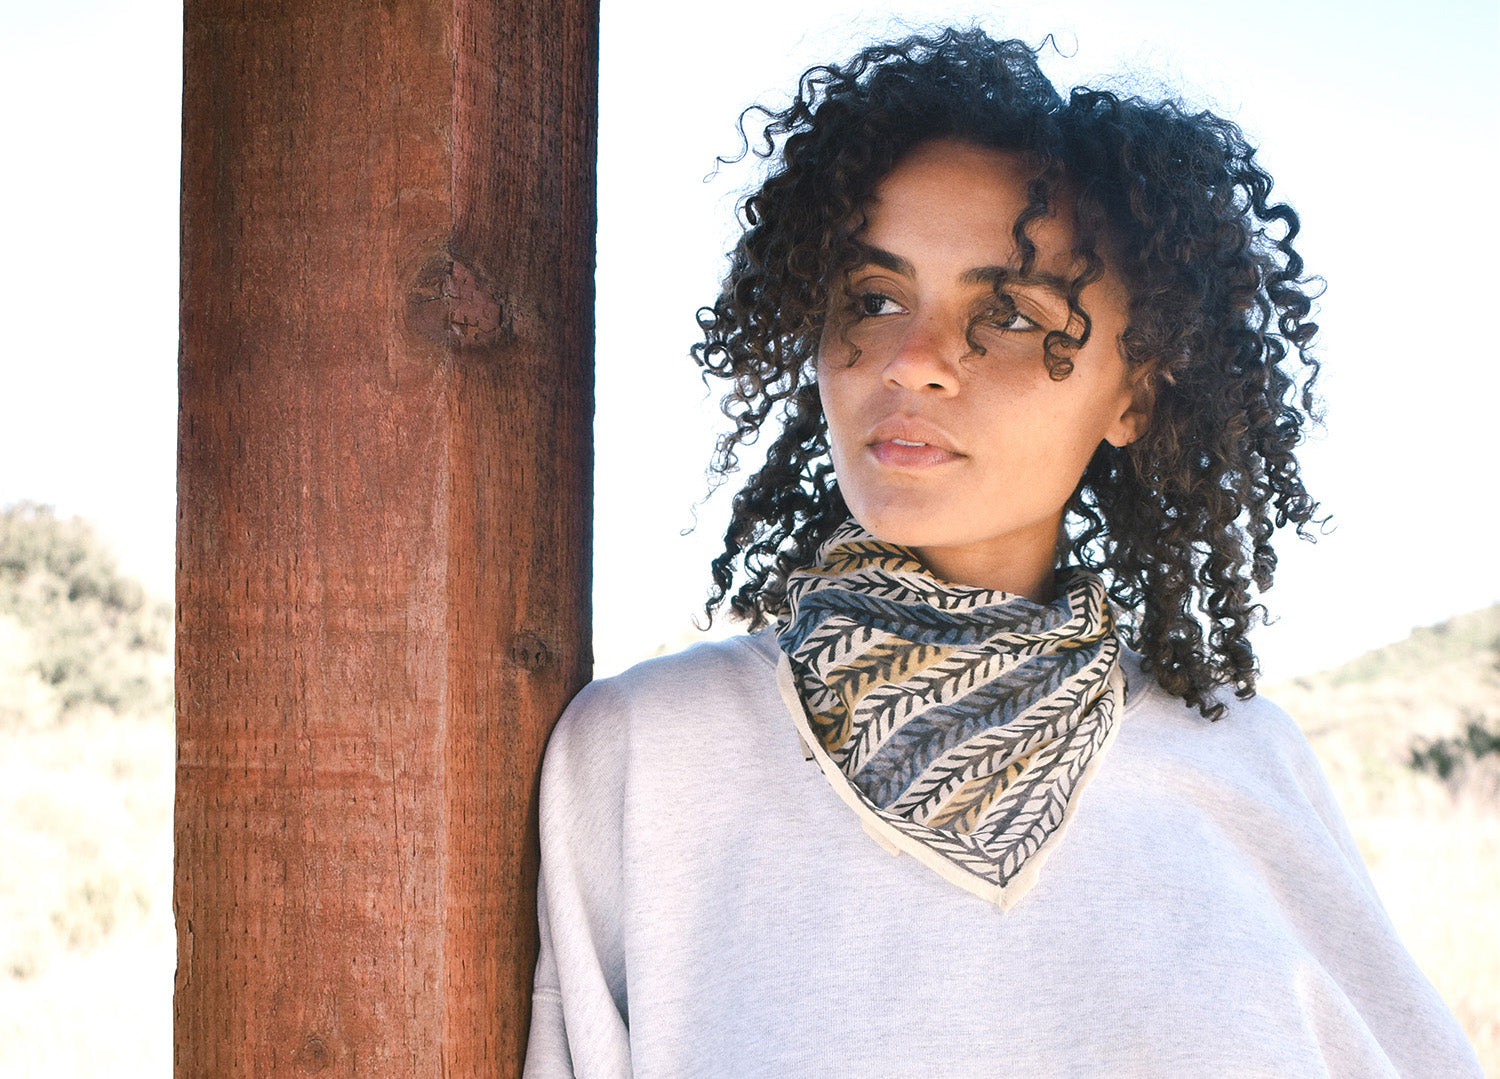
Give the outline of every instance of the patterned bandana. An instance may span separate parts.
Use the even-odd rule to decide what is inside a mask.
[[[788,584],[789,618],[779,627],[781,687],[807,749],[838,794],[858,813],[867,831],[893,853],[907,852],[954,883],[1007,909],[1035,883],[1042,861],[1059,840],[1081,790],[1113,734],[1124,696],[1121,647],[1101,580],[1078,568],[1059,574],[1059,598],[1048,606],[1010,594],[935,579],[906,548],[883,542],[851,520],[831,535],[813,566],[792,575]]]

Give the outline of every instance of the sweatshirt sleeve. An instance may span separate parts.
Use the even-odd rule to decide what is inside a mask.
[[[534,985],[531,1029],[523,1075],[528,1079],[577,1076],[581,1079],[614,1079],[631,1075],[622,932],[618,916],[621,892],[624,716],[606,686],[596,682],[578,696],[559,722],[549,742],[542,772],[540,803],[541,860],[538,902],[540,949]]]
[[[1296,724],[1279,709],[1269,706],[1270,727],[1308,805],[1337,854],[1325,858],[1326,871],[1315,879],[1290,880],[1283,891],[1299,898],[1288,906],[1318,919],[1305,930],[1326,969],[1336,978],[1345,1000],[1359,1012],[1365,1037],[1401,1076],[1483,1077],[1482,1070],[1464,1031],[1404,945],[1385,910],[1317,757]],[[1320,1033],[1339,1030],[1330,1013],[1333,1005],[1301,985],[1306,997],[1303,1005]],[[1355,1054],[1346,1034],[1327,1033],[1323,1044],[1331,1065]],[[1358,1073],[1357,1069],[1330,1068],[1334,1074]],[[1340,881],[1346,882],[1342,893],[1334,887]]]

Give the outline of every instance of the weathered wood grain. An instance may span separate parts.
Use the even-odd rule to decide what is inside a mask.
[[[481,1076],[519,1073],[534,947],[535,774],[548,725],[587,676],[597,1],[187,2],[185,16],[179,470],[176,1075]]]

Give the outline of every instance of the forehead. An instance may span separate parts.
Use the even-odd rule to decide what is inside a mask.
[[[990,148],[954,139],[939,139],[923,143],[901,159],[876,186],[865,210],[864,240],[886,249],[892,243],[915,249],[896,253],[973,258],[1009,265],[1019,260],[1014,234],[1016,222],[1032,203],[1028,190],[1040,171],[1034,161],[1022,152]],[[1058,196],[1054,194],[1047,214],[1027,223],[1026,234],[1036,245],[1040,264],[1068,262],[1071,252],[1072,229],[1057,212]]]
[[[965,186],[957,194],[967,194],[975,197],[1025,200],[1025,187],[1039,172],[1028,156],[1020,151],[997,149],[954,138],[937,138],[921,143],[901,158],[876,188],[875,198],[935,182],[954,180]]]

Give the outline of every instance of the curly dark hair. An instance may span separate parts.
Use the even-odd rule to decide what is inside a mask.
[[[976,29],[866,48],[846,64],[811,68],[785,110],[747,109],[765,120],[762,138],[743,152],[777,160],[764,184],[743,203],[744,228],[719,299],[697,315],[705,339],[692,349],[700,368],[731,383],[721,407],[734,426],[719,442],[712,469],[722,480],[773,414],[780,427],[762,466],[735,496],[723,553],[713,561],[709,616],[725,602],[754,629],[784,613],[787,575],[814,560],[817,548],[849,513],[835,481],[814,371],[819,337],[846,270],[857,260],[864,209],[877,185],[916,145],[943,137],[1026,154],[1037,168],[1013,231],[1024,264],[1036,257],[1028,227],[1051,212],[1071,213],[1078,273],[1069,290],[1069,309],[1088,327],[1077,297],[1109,267],[1128,286],[1128,321],[1119,346],[1150,400],[1148,429],[1127,448],[1100,444],[1066,509],[1068,558],[1103,574],[1127,638],[1163,687],[1215,719],[1223,712],[1214,688],[1229,684],[1241,698],[1253,695],[1257,670],[1247,633],[1265,610],[1250,597],[1273,583],[1272,532],[1292,522],[1305,537],[1318,509],[1303,483],[1294,453],[1315,413],[1311,279],[1293,245],[1300,223],[1290,206],[1269,202],[1271,180],[1237,126],[1210,113],[1081,87],[1064,100],[1037,66],[1037,50],[1019,41],[995,41]],[[1050,332],[1044,358],[1052,378],[1067,378],[1082,338]]]

